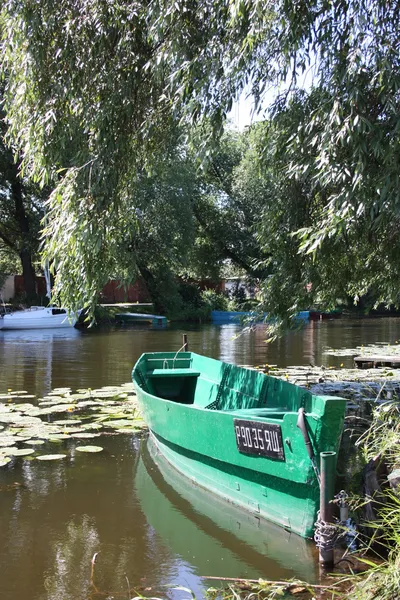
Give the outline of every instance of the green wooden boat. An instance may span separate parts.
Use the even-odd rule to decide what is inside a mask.
[[[321,452],[337,452],[340,444],[346,401],[338,397],[317,396],[302,388],[256,371],[225,363],[189,352],[144,353],[134,367],[132,375],[143,416],[160,451],[173,466],[196,484],[245,509],[304,537],[312,537],[319,506],[319,456]]]
[[[193,566],[194,572],[200,575],[249,578],[259,578],[286,580],[295,577],[315,584],[319,578],[315,546],[311,541],[286,531],[276,525],[215,496],[210,503],[210,492],[188,481],[187,477],[176,470],[159,452],[152,436],[147,440],[143,440],[134,477],[135,493],[141,508],[149,523],[163,540],[165,546]]]

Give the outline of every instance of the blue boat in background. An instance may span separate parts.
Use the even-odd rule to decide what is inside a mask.
[[[264,313],[260,314],[253,311],[222,311],[212,310],[211,317],[212,323],[217,324],[241,324],[244,320],[256,323],[268,322],[268,314]],[[296,316],[297,320],[308,321],[310,317],[310,311],[301,311]]]

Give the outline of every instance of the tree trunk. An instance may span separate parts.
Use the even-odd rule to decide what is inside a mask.
[[[13,173],[14,177],[11,183],[11,187],[12,197],[14,201],[15,209],[15,216],[21,232],[21,244],[19,254],[22,266],[22,271],[24,282],[24,289],[28,303],[33,303],[37,302],[36,280],[34,266],[33,268],[30,246],[30,235],[29,220],[26,214],[23,200],[22,187],[18,174],[16,165],[14,165]]]
[[[31,258],[31,254],[29,250],[23,247],[19,254],[21,261],[22,267],[22,271],[24,282],[24,287],[26,298],[28,303],[37,303],[36,279],[34,267],[33,267]]]
[[[156,314],[167,314],[167,309],[164,296],[160,291],[156,277],[154,276],[148,268],[138,263],[137,265],[139,272],[141,276],[144,281],[151,298],[153,304],[154,310]]]

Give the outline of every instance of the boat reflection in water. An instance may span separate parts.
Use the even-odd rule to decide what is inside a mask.
[[[260,578],[278,580],[296,577],[313,583],[318,579],[317,556],[314,544],[271,523],[243,511],[194,484],[175,470],[158,451],[153,441],[149,438],[143,442],[135,479],[136,493],[147,520],[168,547],[193,567],[194,574],[198,576],[208,576],[246,578]]]

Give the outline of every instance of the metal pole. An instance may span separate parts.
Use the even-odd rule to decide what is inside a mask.
[[[336,452],[320,452],[320,475],[321,479],[320,494],[320,521],[328,525],[333,523],[333,508],[332,501],[334,497],[335,472],[336,464]],[[326,527],[327,532],[325,540],[322,540],[322,547],[319,548],[319,562],[325,566],[333,565],[334,561],[334,550],[331,546],[328,533],[329,527]]]
[[[183,334],[183,347],[184,351],[188,352],[189,350],[189,346],[187,336],[187,334]]]

